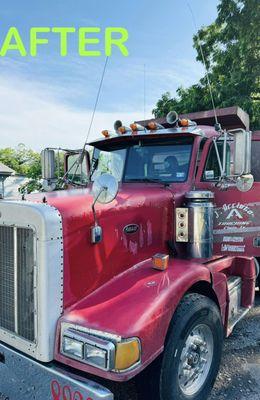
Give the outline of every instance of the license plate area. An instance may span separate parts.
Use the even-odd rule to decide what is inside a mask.
[[[114,396],[109,390],[94,382],[81,378],[76,379],[74,375],[63,371],[51,365],[43,365],[16,352],[0,343],[0,353],[4,362],[0,362],[0,400],[82,400],[113,400]]]

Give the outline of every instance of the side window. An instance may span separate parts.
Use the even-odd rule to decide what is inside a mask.
[[[218,161],[216,150],[214,145],[213,142],[210,148],[203,175],[203,181],[216,181],[220,177],[221,173]],[[227,145],[227,151],[226,168],[227,174],[230,174],[230,160],[231,162],[230,155],[230,147],[228,143]],[[218,142],[217,145],[221,161],[223,158],[223,152],[224,146],[222,142]]]
[[[256,182],[260,182],[260,156],[259,158],[260,152],[260,141],[253,141],[252,144],[252,154],[251,163],[252,173]]]

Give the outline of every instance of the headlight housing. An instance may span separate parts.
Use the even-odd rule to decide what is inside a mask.
[[[106,371],[122,372],[133,368],[139,364],[141,360],[141,347],[139,338],[134,338],[123,340],[118,337],[111,339],[104,338],[92,335],[79,330],[77,329],[72,328],[62,329],[61,346],[61,353],[65,356]]]

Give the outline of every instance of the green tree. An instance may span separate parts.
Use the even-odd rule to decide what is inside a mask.
[[[214,23],[199,30],[194,37],[194,45],[197,51],[197,61],[203,62],[199,46],[201,44],[209,74],[215,101],[217,107],[239,106],[249,113],[252,128],[260,128],[260,39],[259,29],[260,13],[260,0],[221,0],[218,6],[218,16]],[[153,112],[156,118],[164,116],[172,109],[180,113],[206,110],[212,107],[206,76],[197,83],[188,88],[180,87],[177,91],[177,96],[173,99],[169,92],[163,94],[161,99],[159,99]]]

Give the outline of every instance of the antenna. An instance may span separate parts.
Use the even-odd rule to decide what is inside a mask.
[[[198,40],[200,51],[202,57],[203,63],[206,73],[207,82],[210,94],[212,104],[214,113],[215,121],[215,128],[217,131],[221,130],[221,127],[219,122],[217,116],[214,98],[212,88],[211,82],[209,76],[209,72],[207,68],[204,54],[200,38],[198,35]],[[190,11],[195,29],[197,31],[198,31],[198,27],[196,21],[194,13],[190,4],[187,1],[187,5]]]
[[[143,104],[144,110],[144,121],[146,118],[146,64],[144,64],[144,86],[143,84],[144,94],[143,92],[144,96],[144,106]]]
[[[108,62],[109,57],[107,55],[104,65],[98,90],[94,106],[90,123],[87,133],[86,139],[80,154],[76,161],[74,162],[70,168],[65,174],[63,177],[63,179],[67,176],[71,169],[76,165],[76,168],[73,175],[72,180],[72,182],[77,172],[79,167],[82,163],[84,158],[84,153],[86,148],[93,123],[97,107],[101,91]]]

